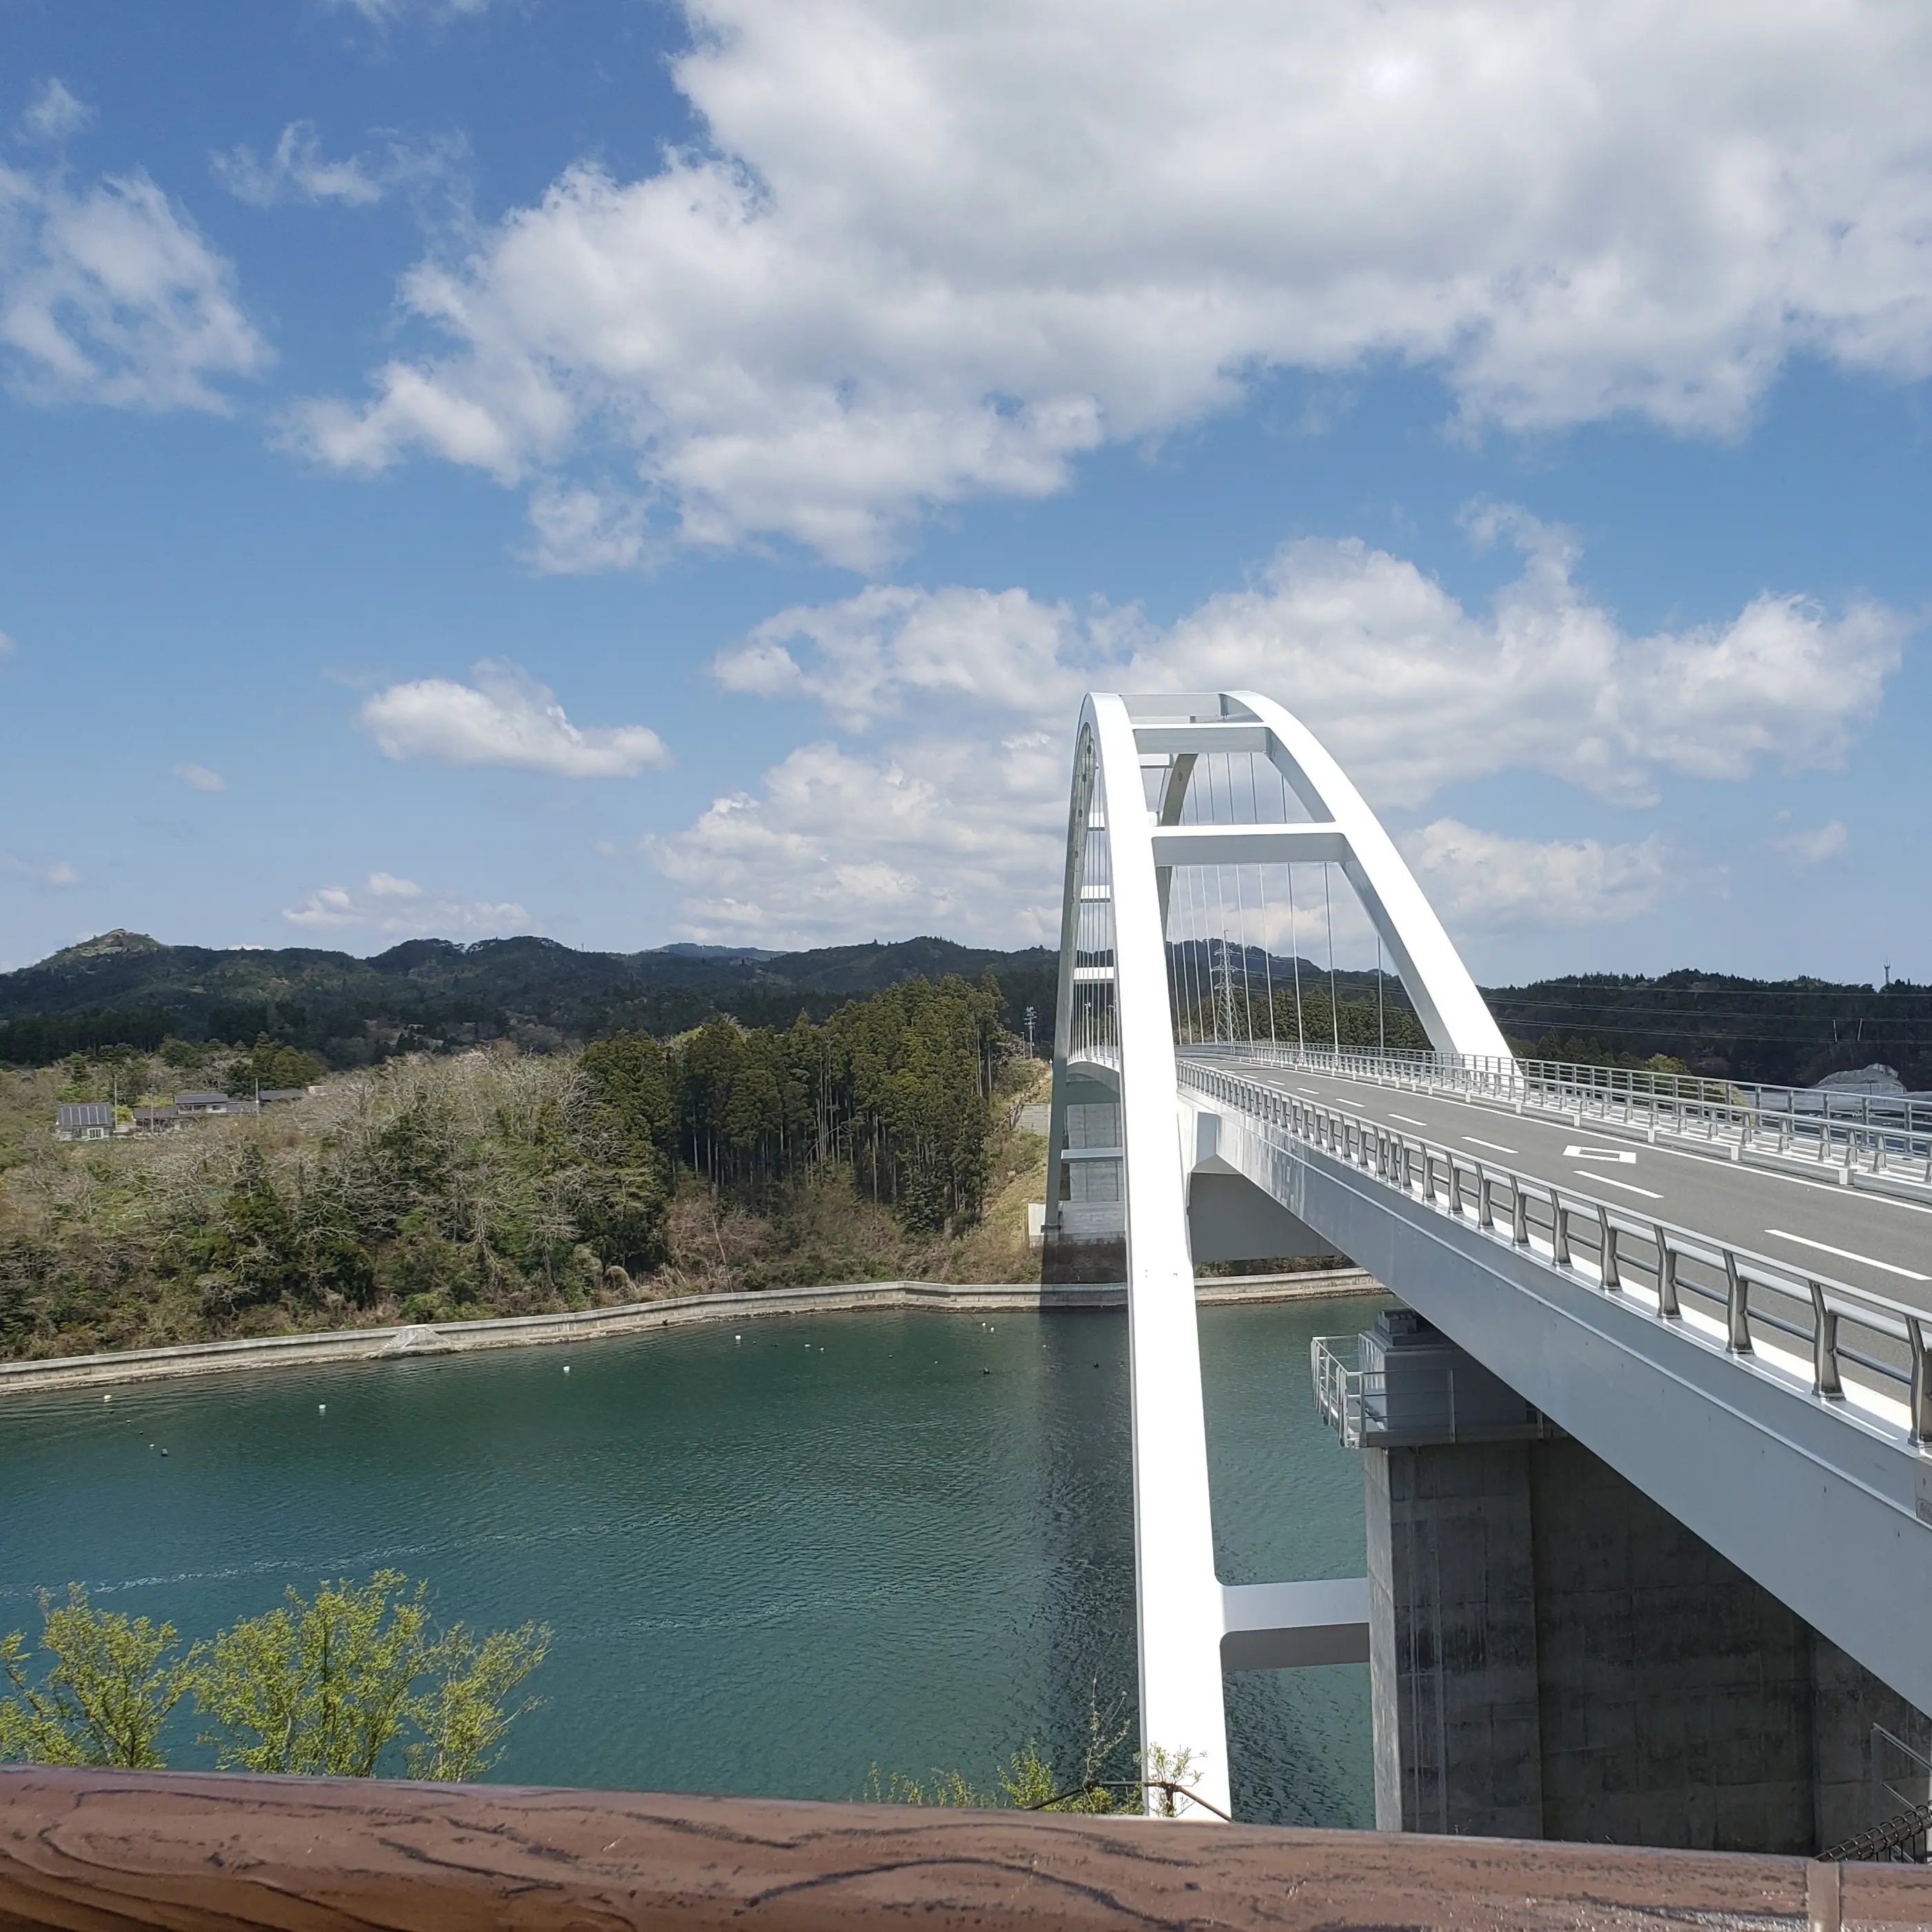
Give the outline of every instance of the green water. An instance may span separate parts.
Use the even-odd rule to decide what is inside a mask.
[[[0,1630],[35,1624],[34,1591],[83,1580],[102,1604],[169,1620],[196,1636],[323,1578],[392,1566],[430,1580],[441,1614],[487,1625],[548,1620],[556,1642],[498,1778],[526,1782],[842,1798],[859,1795],[869,1771],[956,1767],[977,1779],[1030,1736],[1075,1765],[1093,1702],[1130,1716],[1135,1679],[1124,1317],[1088,1312],[994,1318],[874,1313],[778,1319],[453,1358],[320,1367],[8,1400],[0,1408]],[[1360,1462],[1319,1426],[1308,1388],[1310,1336],[1366,1326],[1377,1302],[1204,1310],[1201,1322],[1221,1574],[1229,1582],[1360,1574],[1364,1564]],[[1365,1666],[1232,1676],[1228,1702],[1238,1810],[1256,1820],[1363,1826],[1372,1820]],[[172,1761],[208,1762],[182,1726]]]

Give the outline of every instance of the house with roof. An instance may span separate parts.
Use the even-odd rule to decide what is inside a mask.
[[[110,1102],[58,1103],[56,1110],[56,1136],[61,1141],[106,1140],[114,1137],[116,1110]]]
[[[178,1118],[182,1121],[229,1114],[234,1108],[228,1094],[214,1090],[178,1092],[174,1096],[174,1108]]]
[[[178,1130],[181,1119],[176,1107],[171,1105],[141,1105],[134,1108],[134,1128],[137,1135],[175,1132]]]

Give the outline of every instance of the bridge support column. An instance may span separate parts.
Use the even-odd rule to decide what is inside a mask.
[[[1487,1441],[1426,1400],[1405,1412],[1392,1349],[1382,1446],[1366,1448],[1370,1643],[1378,1828],[1767,1852],[1812,1852],[1904,1808],[1884,1782],[1932,1753],[1932,1724],[1586,1448],[1554,1431]],[[1421,1324],[1430,1352],[1486,1373]]]

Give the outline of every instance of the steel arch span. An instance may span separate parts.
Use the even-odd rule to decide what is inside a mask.
[[[1469,974],[1389,836],[1341,768],[1306,726],[1277,703],[1252,692],[1141,696],[1093,693],[1084,700],[1076,736],[1067,840],[1054,1040],[1045,1240],[1054,1245],[1083,1219],[1089,1232],[1111,1215],[1124,1241],[1130,1320],[1140,1713],[1144,1760],[1151,1766],[1186,1757],[1192,1790],[1210,1810],[1182,1802],[1183,1814],[1202,1819],[1230,1809],[1222,1681],[1224,1637],[1294,1624],[1303,1634],[1300,1661],[1344,1660],[1364,1612],[1345,1583],[1223,1588],[1215,1570],[1188,1207],[1188,1160],[1180,1144],[1168,926],[1178,878],[1198,868],[1339,864],[1367,914],[1435,1048],[1443,1055],[1507,1061],[1509,1051]],[[1106,1179],[1067,1201],[1061,1175]],[[1248,780],[1245,812],[1232,776],[1238,759]],[[1265,796],[1256,774],[1264,766],[1280,781]]]

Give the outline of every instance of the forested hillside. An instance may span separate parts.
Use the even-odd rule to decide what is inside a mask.
[[[718,1288],[880,1277],[1022,1280],[1030,1264],[1024,1204],[1040,1194],[1044,1144],[1016,1128],[1017,1108],[1042,1070],[1017,1054],[996,985],[953,979],[906,981],[813,1022],[750,1030],[723,1018],[662,1042],[635,1032],[610,1034],[580,1052],[526,1053],[506,1042],[446,1055],[415,1054],[329,1078],[320,1094],[254,1117],[206,1121],[168,1135],[64,1145],[50,1134],[55,1098],[133,1095],[167,1071],[132,1048],[0,1078],[0,1354],[45,1355],[287,1330],[578,1307]]]
[[[822,1022],[847,1000],[914,980],[996,974],[1006,1029],[1021,1034],[1030,1006],[1042,1044],[1052,1029],[1056,956],[1042,947],[1002,954],[933,938],[777,954],[678,948],[631,954],[581,952],[535,937],[476,944],[413,940],[369,959],[314,949],[250,951],[169,946],[117,931],[0,977],[0,1065],[34,1066],[118,1042],[152,1054],[166,1044],[182,1069],[262,1040],[312,1054],[335,1069],[370,1065],[396,1054],[448,1052],[501,1040],[537,1051],[559,1050],[622,1030],[668,1036],[726,1014],[748,1026],[788,1027],[801,1016]],[[1901,981],[1878,988],[1808,979],[1770,982],[1686,970],[1652,977],[1589,974],[1486,991],[1499,1023],[1519,1048],[1549,1057],[1644,1062],[1661,1054],[1712,1076],[1810,1084],[1829,1072],[1882,1061],[1898,1069],[1909,1088],[1932,1088],[1932,989]],[[1300,962],[1303,1034],[1357,1045],[1420,1043],[1399,982]],[[1262,1034],[1270,1009],[1284,1036],[1293,1030],[1295,962],[1252,951],[1238,962],[1238,1000]],[[1183,1008],[1212,1032],[1211,974],[1198,944],[1175,949]]]
[[[0,1065],[40,1066],[74,1052],[121,1043],[153,1052],[171,1036],[188,1043],[254,1042],[260,1036],[316,1054],[334,1067],[368,1065],[395,1053],[446,1051],[502,1039],[544,1051],[626,1030],[668,1036],[725,1012],[749,1024],[788,1025],[801,1014],[822,1020],[845,1002],[908,980],[998,974],[1010,1030],[1023,1033],[1025,1007],[1034,1005],[1051,1027],[1054,956],[1041,949],[1006,954],[928,938],[785,954],[718,953],[686,948],[630,954],[582,952],[534,936],[460,945],[442,940],[410,940],[368,959],[314,948],[248,950],[164,946],[146,936],[117,930],[0,976]]]
[[[1784,1084],[1813,1084],[1828,1073],[1881,1063],[1896,1070],[1907,1089],[1932,1089],[1932,988],[1899,980],[1878,987],[1832,983],[1812,978],[1770,982],[1685,970],[1654,977],[1593,974],[1486,992],[1486,997],[1505,1033],[1549,1058],[1676,1057],[1701,1074]]]

